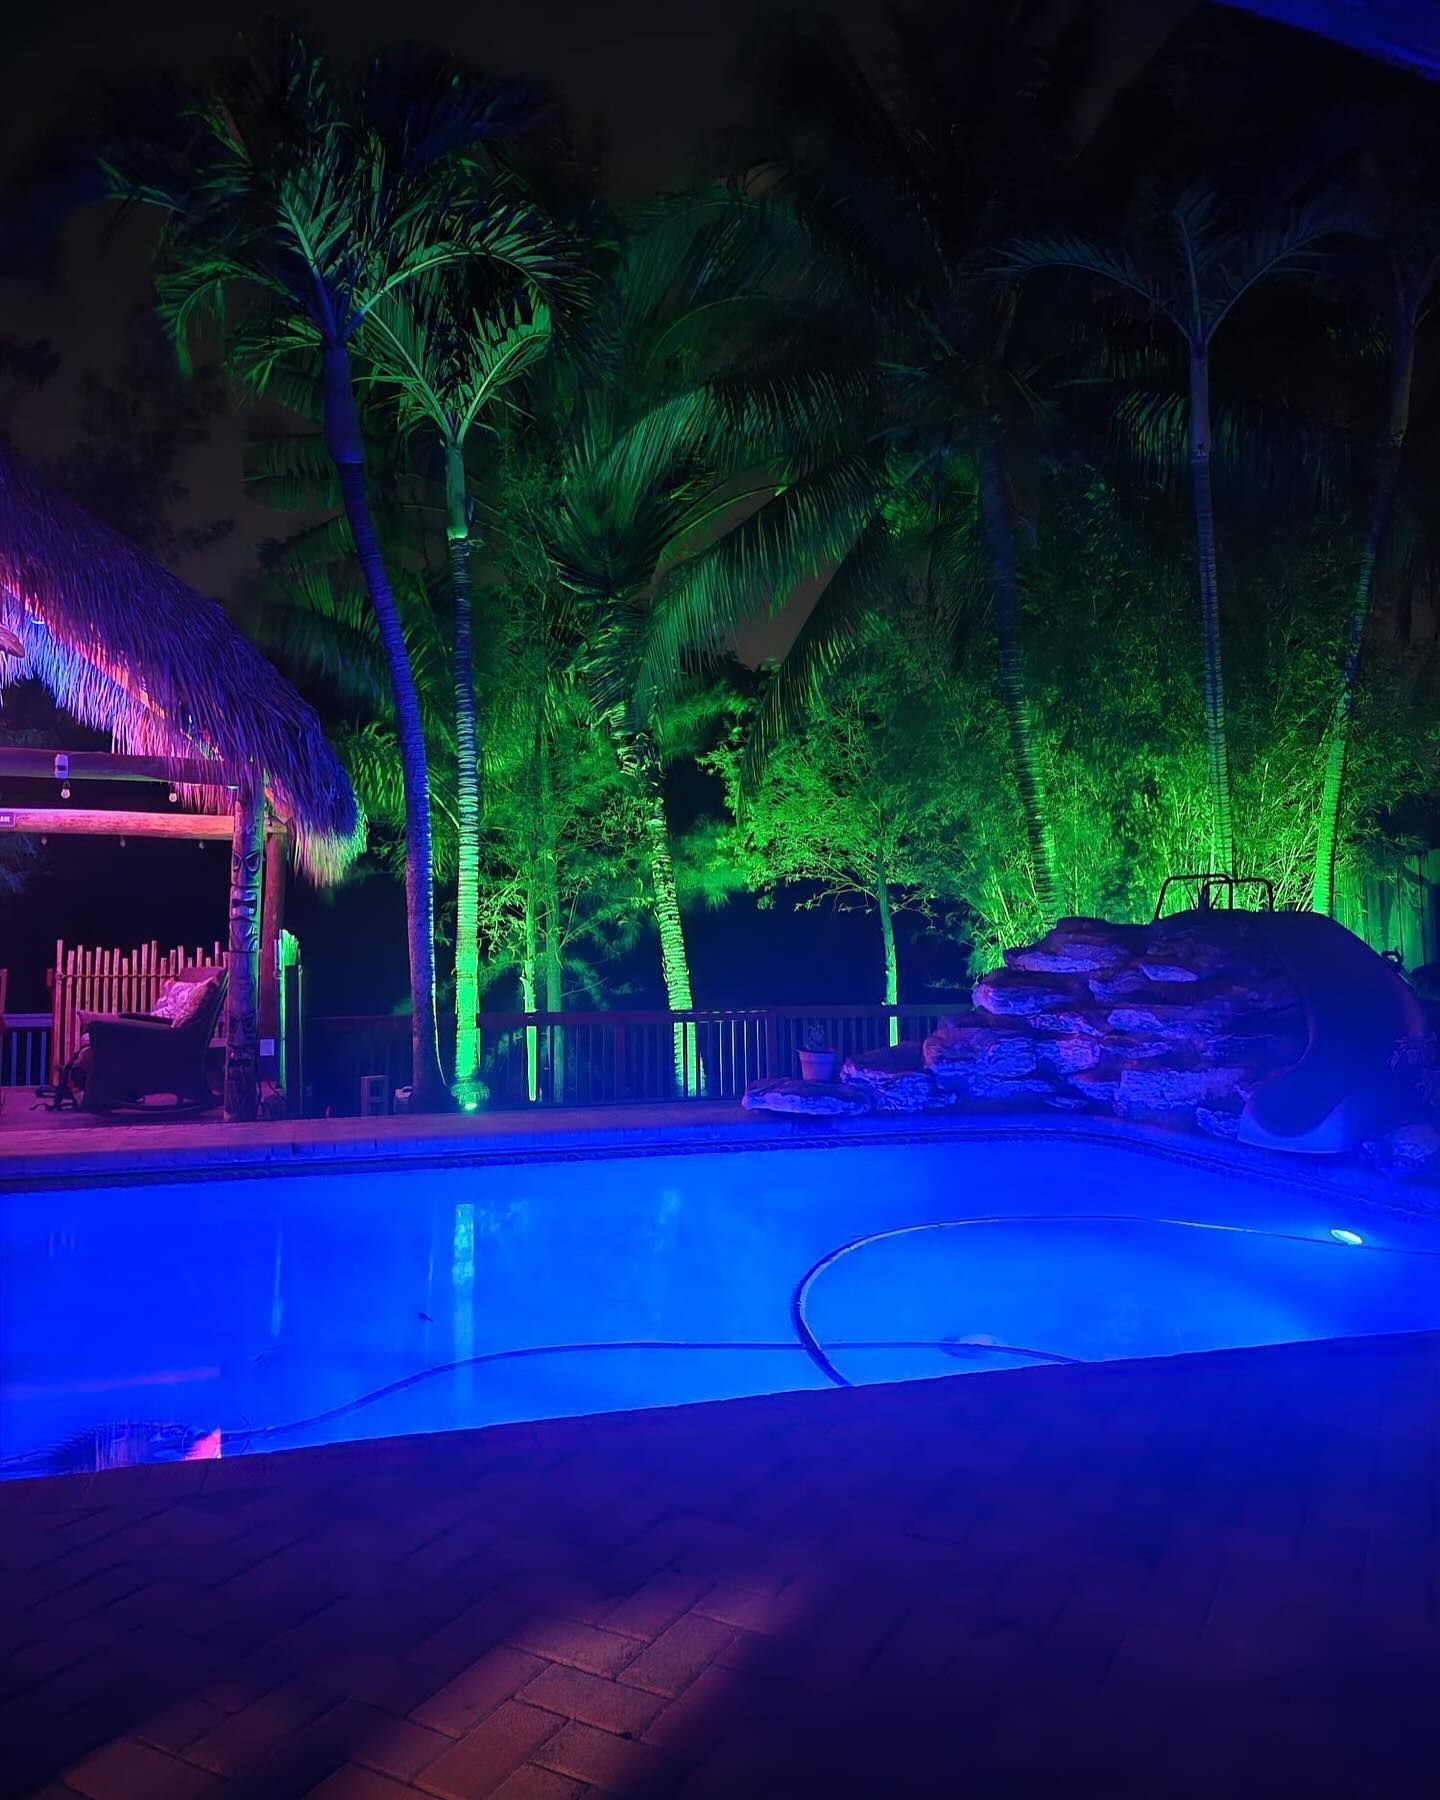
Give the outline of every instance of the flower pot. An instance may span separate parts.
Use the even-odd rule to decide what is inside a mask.
[[[817,1051],[800,1050],[798,1054],[801,1068],[802,1080],[814,1082],[830,1082],[837,1079],[842,1059],[840,1051],[831,1049]]]

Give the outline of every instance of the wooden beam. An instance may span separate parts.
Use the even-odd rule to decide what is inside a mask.
[[[0,808],[0,833],[22,833],[47,836],[90,835],[161,838],[176,840],[229,840],[232,836],[232,818],[226,815],[174,811],[164,812],[88,809],[63,805],[52,808]]]
[[[0,746],[0,776],[40,780],[77,779],[107,781],[140,781],[204,787],[235,787],[223,764],[213,761],[125,755],[93,750],[68,751]]]

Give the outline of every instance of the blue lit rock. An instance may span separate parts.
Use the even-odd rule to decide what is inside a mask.
[[[1376,1140],[1367,1141],[1362,1147],[1364,1154],[1385,1173],[1398,1176],[1434,1176],[1440,1172],[1440,1128],[1431,1122],[1420,1121],[1399,1126]]]
[[[955,1104],[955,1092],[941,1086],[934,1074],[926,1067],[922,1044],[908,1042],[893,1046],[879,1047],[847,1058],[842,1070],[842,1082],[866,1092],[875,1111],[909,1113],[944,1109]]]
[[[1021,1016],[1063,1007],[1085,991],[1079,979],[1068,980],[1046,973],[1038,973],[1016,968],[1004,968],[990,972],[975,985],[971,995],[975,1006],[989,1013],[1004,1016]]]
[[[1237,1138],[1241,1119],[1240,1111],[1223,1110],[1198,1104],[1195,1109],[1195,1121],[1200,1130],[1210,1136],[1226,1141],[1233,1141]]]
[[[1242,1090],[1249,1072],[1238,1067],[1219,1067],[1192,1069],[1155,1067],[1122,1070],[1119,1078],[1117,1104],[1126,1109],[1137,1108],[1160,1111],[1192,1109],[1199,1104],[1212,1104],[1234,1099]]]
[[[1118,1076],[1104,1073],[1083,1071],[1069,1078],[1066,1086],[1095,1107],[1106,1109],[1113,1108],[1118,1092]]]
[[[1038,1042],[1024,1029],[961,1025],[944,1018],[923,1044],[923,1061],[941,1085],[966,1091],[969,1077],[979,1074],[995,1077],[1016,1077],[1030,1074],[1037,1066]]]
[[[973,1099],[992,1101],[1030,1100],[1049,1096],[1056,1091],[1055,1083],[1041,1076],[1004,1076],[976,1070],[966,1075],[961,1080],[961,1090]]]
[[[1035,1032],[1063,1036],[1086,1035],[1103,1037],[1107,1030],[1103,1013],[1093,1010],[1085,1011],[1077,1008],[1058,1011],[1044,1011],[1028,1015],[1023,1023]]]
[[[1034,1047],[1037,1065],[1047,1071],[1067,1075],[1094,1068],[1103,1059],[1103,1040],[1087,1035],[1038,1038]]]
[[[1139,928],[1118,927],[1108,922],[1081,918],[1070,918],[1062,920],[1036,944],[1007,950],[1004,961],[1009,968],[1042,973],[1111,975],[1128,964],[1140,941]]]
[[[752,1082],[741,1098],[742,1107],[751,1110],[767,1110],[780,1113],[819,1116],[858,1116],[872,1111],[871,1099],[863,1089],[838,1082],[806,1082],[797,1078],[779,1077]]]

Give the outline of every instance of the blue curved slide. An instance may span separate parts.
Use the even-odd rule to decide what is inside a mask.
[[[1301,996],[1306,1015],[1308,1046],[1300,1061],[1258,1086],[1244,1110],[1238,1133],[1241,1142],[1301,1153],[1336,1154],[1353,1148],[1365,1138],[1395,1123],[1395,1084],[1390,1061],[1400,1039],[1425,1031],[1425,1016],[1419,1000],[1397,970],[1352,933],[1326,916],[1309,913],[1249,914],[1249,919]]]

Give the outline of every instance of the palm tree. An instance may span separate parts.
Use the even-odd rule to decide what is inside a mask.
[[[1015,242],[999,265],[1010,276],[1042,269],[1067,269],[1097,278],[1139,301],[1150,317],[1164,322],[1178,336],[1186,354],[1188,378],[1187,430],[1202,627],[1207,766],[1211,813],[1210,867],[1218,873],[1234,873],[1235,855],[1222,658],[1212,472],[1211,356],[1216,339],[1241,300],[1256,286],[1283,270],[1295,268],[1316,243],[1341,229],[1344,220],[1328,199],[1301,205],[1280,217],[1246,224],[1224,214],[1214,189],[1203,181],[1186,188],[1161,219],[1146,221],[1129,242],[1114,248],[1086,238],[1059,236]]]
[[[1336,699],[1327,739],[1311,901],[1312,911],[1333,914],[1341,808],[1364,643],[1374,598],[1377,566],[1395,510],[1412,407],[1417,339],[1440,282],[1440,222],[1428,187],[1395,193],[1388,228],[1374,251],[1364,257],[1388,343],[1385,426],[1379,441],[1368,520],[1343,644]]]
[[[853,647],[863,617],[881,595],[919,577],[957,628],[976,600],[990,604],[1017,802],[1023,815],[1035,925],[1043,929],[1059,910],[1058,879],[1025,671],[1023,586],[1015,523],[1028,464],[1046,421],[1034,354],[1017,332],[1014,297],[982,278],[982,252],[1013,219],[1044,132],[1024,100],[1022,74],[1005,31],[977,19],[961,54],[932,21],[897,18],[901,69],[882,92],[835,34],[807,25],[776,53],[781,148],[749,187],[764,198],[737,201],[754,248],[773,273],[758,280],[776,300],[772,363],[754,369],[736,413],[755,464],[778,471],[766,503],[670,574],[652,624],[648,678],[658,683],[690,653],[722,647],[739,620],[769,600],[778,609],[817,571],[828,575],[754,726],[752,765],[805,710],[828,670]],[[788,416],[805,375],[811,397],[798,422]],[[815,419],[821,383],[829,383],[830,417]],[[804,302],[786,301],[785,284],[794,284]]]
[[[458,822],[453,1091],[463,1107],[472,1111],[480,1100],[479,1045],[481,751],[475,680],[471,591],[472,507],[467,483],[466,456],[472,433],[498,395],[549,350],[550,308],[529,289],[554,272],[548,235],[533,217],[505,203],[493,215],[485,253],[526,285],[519,293],[485,294],[476,279],[478,257],[461,272],[451,267],[417,288],[389,295],[366,314],[359,340],[369,375],[394,397],[403,426],[426,433],[439,453],[443,471],[446,536],[454,637],[455,730]]]
[[[648,679],[649,626],[657,575],[693,537],[744,504],[747,444],[715,368],[737,339],[732,303],[745,298],[730,285],[736,216],[727,198],[718,195],[691,209],[667,210],[625,242],[609,279],[596,291],[583,341],[558,364],[547,417],[534,428],[531,448],[546,446],[548,503],[532,512],[533,528],[554,584],[568,597],[566,654],[610,737],[617,764],[639,802],[649,875],[649,905],[657,927],[667,1004],[672,1011],[689,1011],[694,1000],[670,827],[666,812],[660,711],[679,671],[668,670],[662,684]],[[695,1081],[692,1032],[676,1027],[676,1080]]]
[[[448,1098],[440,1070],[436,1019],[430,797],[421,711],[396,599],[370,504],[353,364],[357,338],[370,314],[419,281],[483,249],[491,221],[470,199],[477,170],[489,171],[492,151],[525,122],[527,97],[468,75],[436,54],[377,60],[359,89],[346,88],[303,35],[288,32],[267,51],[226,66],[212,95],[195,109],[191,136],[181,151],[132,143],[106,161],[111,194],[157,207],[164,215],[156,290],[163,316],[185,358],[192,336],[208,324],[229,332],[231,366],[239,377],[263,393],[294,367],[320,372],[325,441],[386,658],[404,775],[408,944],[412,999],[412,1107],[437,1108]],[[230,329],[235,300],[246,300],[238,328]]]

